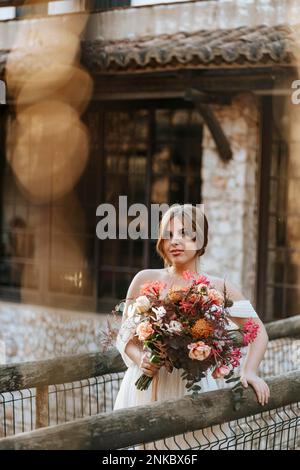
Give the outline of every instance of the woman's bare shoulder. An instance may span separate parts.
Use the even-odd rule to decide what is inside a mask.
[[[138,272],[134,277],[140,281],[148,281],[161,280],[165,277],[167,273],[165,268],[161,268],[163,269],[145,269]]]

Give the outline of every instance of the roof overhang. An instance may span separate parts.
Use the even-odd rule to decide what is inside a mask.
[[[127,39],[111,41],[97,39],[93,40],[86,40],[82,42],[82,58],[84,63],[93,73],[102,74],[138,74],[185,70],[191,70],[246,69],[268,69],[278,65],[282,67],[294,67],[296,63],[297,36],[294,29],[287,25],[271,26],[260,25],[253,27],[241,27],[232,29],[202,30],[192,33],[180,33],[169,35],[160,35],[152,37],[143,37],[136,39]]]

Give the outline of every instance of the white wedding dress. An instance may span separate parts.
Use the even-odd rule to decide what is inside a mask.
[[[127,318],[121,325],[116,342],[116,346],[128,368],[125,374],[115,401],[114,410],[122,409],[152,403],[152,386],[150,385],[148,389],[143,391],[137,390],[135,383],[142,373],[138,366],[131,360],[125,352],[127,342],[132,338],[135,333],[135,325],[131,318]],[[214,430],[210,428],[204,431],[197,431],[173,438],[169,438],[151,443],[135,447],[139,449],[156,449],[160,450],[167,449],[187,449],[191,447],[196,447],[200,444],[207,446],[209,441],[215,440],[220,432],[220,428],[216,426]],[[185,383],[181,377],[182,370],[174,369],[170,374],[163,366],[158,373],[157,400],[159,402],[166,400],[182,398],[183,396],[188,394]],[[258,317],[249,300],[241,300],[233,303],[233,306],[228,309],[232,317],[249,318]],[[211,372],[208,372],[206,377],[200,380],[201,392],[205,392],[219,389],[224,387],[224,379],[216,380],[212,377]],[[235,324],[231,324],[229,328],[237,328]],[[221,437],[224,439],[224,432]]]

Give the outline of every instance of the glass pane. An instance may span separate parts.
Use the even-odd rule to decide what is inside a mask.
[[[170,145],[156,143],[156,150],[153,156],[152,161],[152,170],[154,174],[165,175],[170,169],[170,164],[172,152],[172,149]]]
[[[286,235],[287,247],[292,248],[298,250],[300,250],[300,240],[299,236],[300,230],[300,217],[298,216],[293,216],[291,215],[287,217],[286,222]]]
[[[293,252],[295,253],[289,252],[291,253],[287,253],[286,271],[287,275],[287,284],[297,286],[299,282],[300,270],[300,252]]]
[[[266,308],[265,312],[261,312],[262,315],[263,313],[263,318],[267,321],[273,318],[274,318],[274,288],[272,287],[268,287],[266,290]]]
[[[99,296],[102,297],[113,297],[114,276],[114,273],[110,271],[102,271],[102,269],[99,273]]]
[[[273,248],[276,247],[276,217],[270,216],[269,218],[268,237],[269,248]]]
[[[290,316],[299,315],[300,309],[300,289],[298,285],[297,288],[291,289],[287,289],[286,294],[286,307],[285,316]],[[299,265],[298,267],[298,276],[299,274]]]
[[[300,205],[299,201],[300,195],[300,181],[295,179],[290,179],[288,184],[287,191],[287,209],[288,213],[293,215],[297,213],[300,217]]]
[[[156,143],[161,144],[163,143],[169,145],[172,143],[173,134],[172,131],[172,112],[169,110],[162,109],[164,110],[156,110],[155,115],[155,135]]]
[[[271,170],[271,177],[275,177],[279,176],[279,163],[280,159],[279,144],[278,142],[273,142],[272,145],[272,151]]]
[[[36,266],[36,265],[27,263],[24,267],[22,279],[23,283],[23,287],[27,289],[37,289],[38,287],[39,275],[39,271]]]
[[[270,183],[270,200],[269,205],[270,203],[269,210],[272,213],[276,213],[277,207],[278,192],[277,191],[278,185],[277,180],[271,180]]]
[[[117,273],[116,276],[116,294],[118,299],[125,299],[128,289],[130,282],[131,281],[133,276],[127,273]]]
[[[185,199],[185,178],[183,177],[178,177],[176,178],[172,178],[170,182],[170,190],[169,203],[172,204],[177,203],[181,204]]]
[[[276,220],[276,245],[279,247],[284,247],[286,244],[286,221],[284,217],[283,216],[279,216]]]
[[[100,252],[101,264],[109,266],[110,265],[114,265],[116,258],[116,254],[117,250],[118,240],[112,240],[109,239],[105,240],[100,240],[99,242],[100,248]]]
[[[129,239],[125,240],[119,240],[118,244],[116,246],[117,254],[116,261],[117,265],[122,266],[129,266],[129,252],[130,246],[133,242]]]
[[[132,258],[133,260],[132,265],[135,267],[142,267],[143,265],[143,259],[144,245],[144,241],[142,240],[137,240],[133,242],[132,242],[130,246],[130,247],[132,251]]]
[[[152,240],[150,246],[150,268],[155,269],[160,269],[164,267],[164,265],[163,261],[160,257],[156,251],[156,241],[158,240]]]
[[[201,202],[201,182],[200,178],[192,177],[188,176],[186,184],[187,184],[188,197],[187,198],[189,202],[190,200],[192,204],[200,204]]]
[[[50,267],[50,275],[49,288],[52,293],[62,293],[75,296],[82,295],[92,296],[93,292],[93,282],[92,273],[88,270],[81,267],[68,268],[60,265],[52,264]]]
[[[291,178],[300,178],[300,161],[299,157],[300,153],[300,143],[298,142],[293,142],[289,143],[289,158],[288,173],[288,177]]]
[[[274,265],[273,278],[275,283],[284,283],[285,281],[286,256],[285,251],[278,251],[276,254],[276,259],[275,257]]]
[[[273,308],[274,314],[274,318],[281,318],[285,316],[284,309],[284,287],[278,286],[277,285],[274,289],[274,304]]]
[[[14,262],[10,262],[8,270],[7,283],[7,285],[9,285],[13,287],[22,287],[23,272],[24,268],[24,264],[22,263]]]
[[[167,175],[163,176],[158,176],[154,177],[152,182],[151,189],[151,203],[156,204],[168,203],[169,199],[170,183],[169,177],[170,176]]]

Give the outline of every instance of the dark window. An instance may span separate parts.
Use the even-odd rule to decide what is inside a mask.
[[[108,313],[118,298],[124,298],[133,275],[141,269],[149,267],[164,267],[155,250],[156,239],[113,239],[99,240],[96,235],[96,225],[102,219],[96,216],[96,207],[105,202],[113,204],[117,212],[117,237],[119,229],[119,196],[127,196],[127,206],[136,203],[143,203],[147,208],[153,203],[201,203],[201,191],[202,122],[197,112],[191,109],[149,108],[99,112],[97,107],[94,112],[91,108],[84,117],[90,131],[90,154],[87,166],[73,192],[53,201],[49,204],[35,204],[29,201],[19,187],[12,171],[2,154],[3,183],[2,188],[0,288],[2,298],[53,305],[68,308],[104,311]],[[124,224],[128,225],[134,217],[125,217]]]
[[[263,135],[269,135],[269,156],[263,153],[262,158],[269,159],[269,163],[264,169],[268,173],[262,176],[262,184],[260,204],[265,204],[265,199],[269,194],[266,220],[261,222],[260,242],[266,247],[265,256],[262,252],[264,267],[258,259],[258,298],[260,298],[260,312],[265,320],[282,318],[299,314],[300,310],[300,244],[299,240],[300,224],[300,207],[299,190],[300,184],[299,143],[291,140],[287,144],[286,135],[280,127],[282,120],[277,116],[277,120],[272,120],[268,131]],[[260,283],[260,270],[265,270],[265,283]]]
[[[92,11],[103,11],[116,8],[129,7],[131,4],[131,0],[89,0],[88,5],[89,10]]]
[[[196,111],[183,109],[176,110],[164,109],[143,109],[130,112],[108,112],[104,114],[105,130],[104,159],[105,163],[105,202],[109,202],[118,207],[119,195],[127,195],[128,206],[136,202],[144,203],[148,208],[152,204],[201,203],[201,190],[202,123]],[[107,298],[125,297],[128,285],[134,273],[143,268],[164,267],[155,250],[156,239],[110,240],[100,241],[99,308],[103,308]],[[149,236],[150,228],[150,220],[148,220]],[[127,224],[132,220],[128,217]]]
[[[48,16],[48,3],[39,3],[41,4],[31,5],[17,6],[16,9],[15,17],[21,19],[25,17],[38,16]]]

